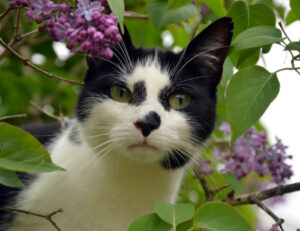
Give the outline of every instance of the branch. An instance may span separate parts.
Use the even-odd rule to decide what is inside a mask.
[[[19,42],[25,38],[35,34],[39,32],[38,29],[36,29],[34,30],[23,34],[19,34],[17,39],[15,39],[11,40],[9,44],[7,45],[11,47],[12,47],[18,42]],[[4,49],[4,50],[0,55],[0,60],[7,54],[8,50],[9,49]]]
[[[4,11],[0,14],[0,20],[6,16],[10,11],[14,9],[14,8],[9,7],[9,8]]]
[[[84,83],[73,80],[66,79],[57,75],[53,74],[54,73],[49,73],[45,71],[31,63],[28,59],[26,59],[19,54],[15,51],[7,44],[0,38],[0,44],[1,44],[9,51],[21,61],[26,66],[28,66],[37,71],[45,75],[50,78],[53,78],[61,80],[75,85],[84,85],[82,84]]]
[[[52,219],[53,216],[60,212],[64,212],[63,211],[62,209],[59,209],[50,213],[50,214],[45,215],[36,213],[29,211],[18,209],[12,208],[8,206],[5,207],[1,208],[0,207],[0,211],[9,211],[21,213],[35,216],[44,218],[45,219],[51,223],[56,229],[56,230],[61,231],[61,230],[57,225]]]
[[[206,201],[212,201],[214,196],[214,194],[205,178],[205,177],[201,171],[201,168],[198,166],[197,166],[193,169],[196,177],[199,181],[204,191],[206,197]]]
[[[59,121],[63,130],[65,127],[65,123],[64,118],[61,112],[60,115],[61,116],[57,116],[48,112],[45,110],[39,105],[33,101],[30,101],[30,104],[33,106],[38,110],[45,114],[51,118],[52,118]]]
[[[297,183],[296,183],[285,185],[274,187],[273,188],[254,193],[242,195],[236,197],[228,198],[223,199],[222,201],[227,203],[233,206],[235,206],[247,204],[255,204],[252,199],[256,200],[261,201],[277,196],[297,191],[300,191],[300,182],[299,182]]]
[[[1,121],[13,118],[27,117],[27,115],[25,114],[20,114],[16,115],[10,115],[2,117],[0,117],[0,121]]]
[[[274,219],[276,223],[272,226],[279,226],[282,231],[284,231],[282,225],[284,222],[284,220],[278,217],[267,207],[260,201],[254,198],[252,198],[251,201],[263,210],[270,216]]]
[[[298,68],[295,68],[295,60],[297,60],[297,57],[294,56],[291,50],[288,49],[288,50],[290,53],[292,57],[291,64],[292,66],[299,75],[300,75],[300,71],[299,73]],[[292,41],[291,40],[284,29],[282,23],[280,22],[278,23],[282,31],[285,35],[287,39],[288,39],[291,44]],[[283,42],[285,45],[286,46],[288,45],[283,41]]]

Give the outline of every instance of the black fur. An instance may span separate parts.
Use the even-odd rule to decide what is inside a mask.
[[[137,82],[134,86],[132,100],[130,103],[136,106],[140,105],[140,104],[146,100],[147,92],[144,81],[139,81],[141,82]]]

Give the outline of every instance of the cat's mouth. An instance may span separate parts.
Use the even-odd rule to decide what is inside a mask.
[[[155,146],[151,145],[145,140],[143,142],[135,144],[130,145],[129,148],[137,148],[145,150],[149,150],[158,151],[158,150]]]

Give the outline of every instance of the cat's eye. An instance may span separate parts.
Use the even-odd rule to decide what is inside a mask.
[[[191,96],[185,93],[173,93],[169,98],[169,105],[173,108],[178,110],[186,108],[190,103],[191,101]]]
[[[111,97],[116,101],[119,102],[123,103],[127,103],[131,101],[132,97],[132,92],[131,94],[130,90],[123,86],[118,84],[117,84],[113,86],[112,86],[110,90]]]

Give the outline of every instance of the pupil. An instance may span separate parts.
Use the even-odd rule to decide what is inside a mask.
[[[120,91],[120,98],[122,98],[123,97],[125,93],[125,89],[123,88],[121,88]]]
[[[183,95],[179,95],[178,97],[179,105],[182,105],[184,100],[184,96]]]

